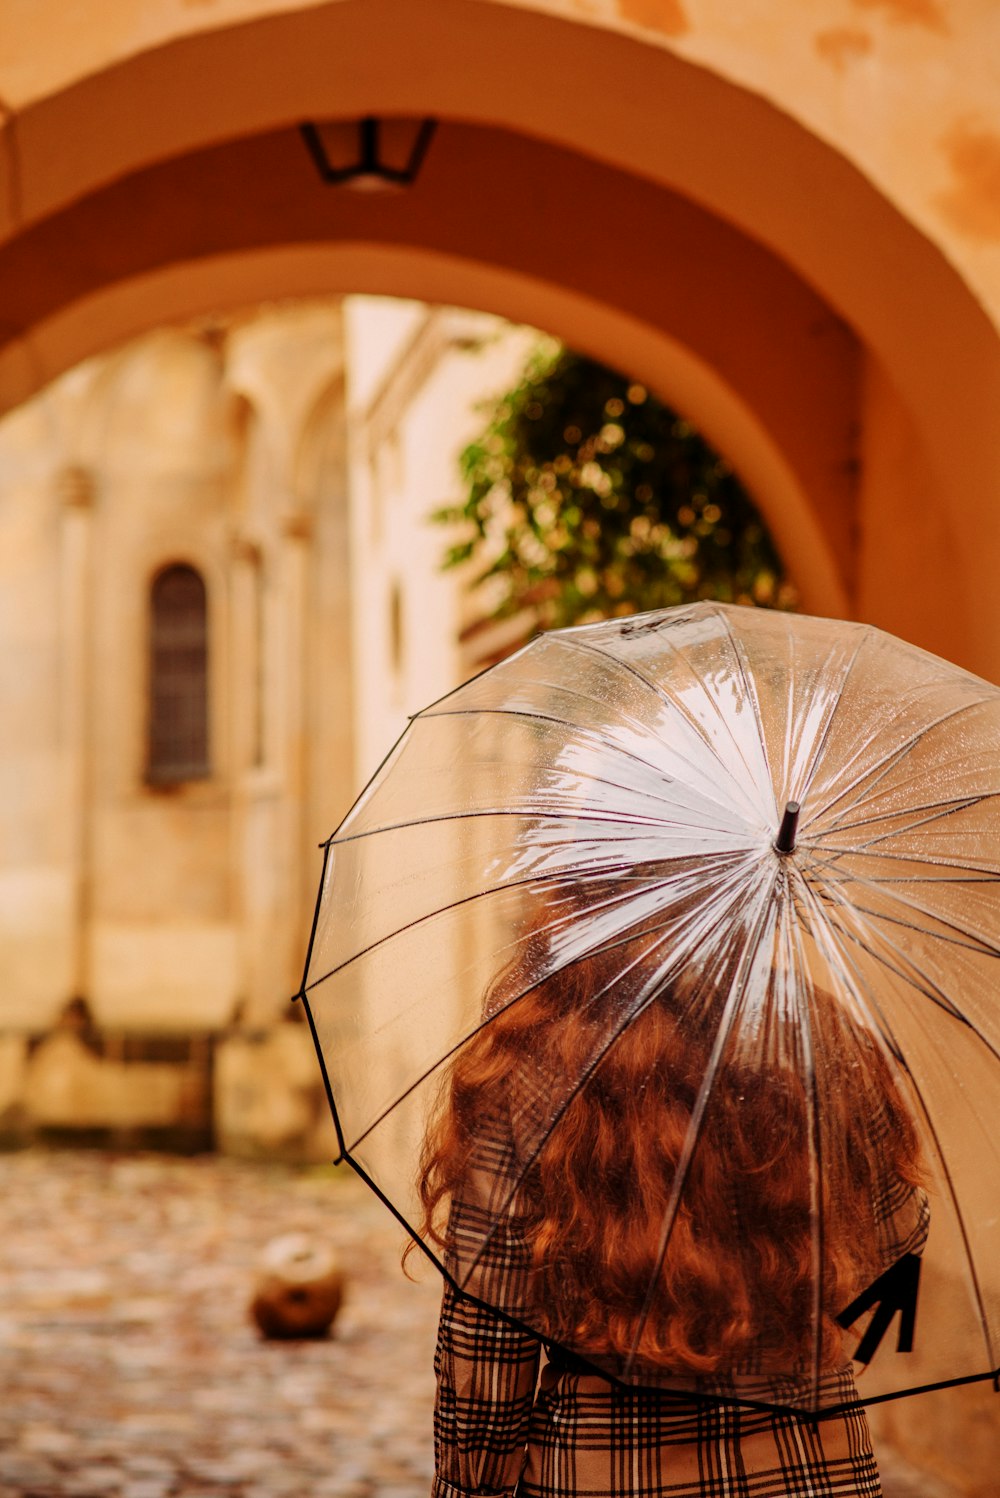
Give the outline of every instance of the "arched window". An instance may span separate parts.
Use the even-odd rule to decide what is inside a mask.
[[[187,564],[174,564],[157,573],[151,587],[149,710],[147,778],[151,783],[167,784],[205,777],[210,773],[208,735],[208,632],[206,587],[200,573]]]

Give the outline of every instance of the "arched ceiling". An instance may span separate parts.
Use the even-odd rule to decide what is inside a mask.
[[[290,295],[293,290],[384,290],[420,295],[417,279],[397,257],[392,285],[371,276],[365,261],[376,248],[447,259],[453,268],[448,299],[472,302],[487,267],[499,275],[489,307],[513,317],[525,315],[495,288],[505,281],[532,288],[540,324],[612,361],[637,369],[633,339],[621,332],[618,346],[597,345],[591,309],[613,308],[620,322],[659,329],[729,391],[728,403],[742,405],[818,508],[812,524],[830,553],[824,573],[840,578],[839,589],[817,588],[817,604],[842,605],[850,551],[850,457],[856,413],[859,348],[840,318],[780,259],[730,225],[669,190],[557,147],[500,130],[444,121],[415,190],[382,198],[331,189],[321,184],[296,128],[269,132],[173,158],[112,183],[41,221],[0,249],[0,308],[34,332],[27,345],[12,340],[6,370],[11,399],[37,383],[40,365],[52,371],[93,351],[93,341],[118,338],[184,313],[151,279],[175,268],[172,285],[192,309],[188,272],[205,262],[228,264],[232,283],[216,275],[212,307],[250,298],[235,266],[257,258],[256,296]],[[287,247],[351,247],[334,281],[294,286],[283,278],[281,250]],[[719,424],[692,391],[679,388],[673,396],[706,430]],[[576,299],[577,310],[557,327],[546,305],[561,290]],[[745,471],[756,464],[721,431],[716,438]]]
[[[854,503],[865,367],[873,361],[906,409],[940,491],[940,502],[972,567],[983,538],[961,540],[969,493],[1000,488],[1000,463],[989,435],[1000,403],[1000,346],[992,323],[956,268],[888,193],[797,116],[794,98],[731,81],[740,68],[691,62],[655,37],[599,23],[614,8],[499,3],[499,0],[329,0],[308,6],[225,0],[193,18],[165,2],[137,8],[116,0],[101,8],[100,41],[76,39],[89,62],[0,72],[8,106],[0,216],[0,404],[11,405],[87,352],[162,320],[214,281],[216,298],[236,302],[250,264],[277,278],[253,294],[290,294],[278,270],[337,252],[342,267],[364,265],[366,250],[456,268],[452,301],[491,278],[517,301],[574,303],[582,335],[575,340],[624,363],[645,338],[683,350],[710,386],[778,453],[821,538],[829,576],[849,599],[858,522]],[[430,156],[414,191],[381,199],[324,189],[315,177],[295,127],[301,119],[404,112],[442,119]],[[208,271],[230,266],[232,299]]]

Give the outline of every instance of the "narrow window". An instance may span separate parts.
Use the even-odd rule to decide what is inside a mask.
[[[176,564],[165,568],[154,578],[151,591],[148,778],[151,783],[170,784],[205,777],[210,773],[208,750],[208,677],[207,596],[202,576],[190,565]]]

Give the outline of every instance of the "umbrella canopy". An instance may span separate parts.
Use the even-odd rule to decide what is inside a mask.
[[[835,1370],[852,1358],[861,1402],[998,1374],[1000,1351],[1000,689],[868,626],[707,603],[547,634],[416,716],[328,845],[302,989],[334,1111],[341,1153],[372,1184],[453,1283],[573,1357],[622,1381],[819,1413],[844,1402]]]

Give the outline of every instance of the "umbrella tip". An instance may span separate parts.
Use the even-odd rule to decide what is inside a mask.
[[[781,824],[774,845],[777,852],[784,854],[790,853],[794,850],[798,821],[801,808],[797,801],[789,801],[786,805]]]

